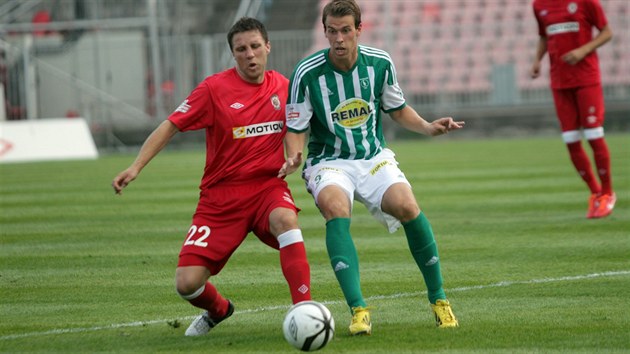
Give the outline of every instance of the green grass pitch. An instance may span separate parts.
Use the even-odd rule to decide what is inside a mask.
[[[572,167],[559,137],[477,140],[440,139],[392,142],[392,146],[421,206],[432,223],[440,251],[446,290],[461,326],[453,330],[435,329],[421,276],[410,255],[402,229],[391,235],[371,218],[361,204],[355,206],[352,231],[361,261],[363,291],[373,309],[373,336],[355,338],[348,335],[349,314],[326,256],[323,221],[297,174],[288,177],[298,206],[312,272],[312,295],[329,306],[336,320],[336,337],[322,352],[335,353],[557,353],[630,352],[630,134],[610,134],[608,139],[618,200],[614,214],[603,220],[586,220],[587,189]],[[178,253],[195,206],[204,159],[201,148],[197,151],[163,151],[119,197],[110,188],[111,179],[135,158],[132,154],[102,156],[98,160],[0,165],[0,352],[259,353],[296,353],[283,339],[280,325],[291,300],[275,252],[250,236],[213,282],[236,306],[235,315],[204,337],[185,338],[184,331],[198,311],[175,294],[173,277]]]

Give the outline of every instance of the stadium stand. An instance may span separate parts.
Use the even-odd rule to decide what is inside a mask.
[[[531,0],[447,0],[437,1],[389,0],[365,0],[359,2],[362,7],[364,28],[361,40],[362,44],[388,50],[392,55],[398,71],[400,81],[408,94],[433,94],[437,92],[488,93],[493,90],[493,85],[512,71],[516,89],[525,91],[549,87],[548,67],[543,67],[543,77],[531,81],[529,70],[538,39],[536,24],[531,8]],[[603,0],[602,2],[615,35],[613,40],[599,50],[604,85],[630,85],[630,39],[628,31],[628,10],[630,3],[623,0]],[[327,43],[323,33],[321,22],[317,20],[314,32],[313,50],[326,47]],[[328,1],[320,0],[320,9]]]
[[[225,40],[225,29],[242,13],[241,5],[257,9],[255,15],[266,22],[274,46],[268,67],[289,76],[297,62],[315,50],[328,47],[321,23],[321,11],[328,0],[297,0],[158,0],[93,1],[75,0],[0,0],[0,85],[4,90],[4,112],[0,119],[15,120],[51,117],[87,117],[97,144],[114,148],[141,143],[162,117],[176,107],[178,98],[183,97],[205,76],[224,69],[231,63]],[[466,132],[513,131],[516,124],[529,131],[554,128],[555,119],[548,78],[548,62],[543,60],[543,77],[532,81],[528,74],[538,37],[530,0],[358,0],[364,12],[361,44],[387,49],[393,56],[407,100],[430,116],[448,114],[468,121]],[[612,41],[599,50],[607,109],[607,126],[616,130],[630,129],[630,49],[629,0],[601,0],[615,35]],[[405,136],[394,126],[385,125],[386,134]],[[155,39],[151,34],[148,23],[155,23],[157,28]],[[119,59],[123,50],[126,56],[122,65]]]

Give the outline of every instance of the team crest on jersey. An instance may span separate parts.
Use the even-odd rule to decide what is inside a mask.
[[[346,128],[352,129],[363,125],[369,118],[373,111],[368,102],[359,98],[352,98],[340,103],[331,114],[332,122]]]
[[[570,14],[573,14],[577,12],[578,6],[575,2],[571,2],[570,4],[569,2],[567,9]]]
[[[369,86],[369,78],[362,78],[358,81],[360,81],[360,85],[362,89],[367,89]]]
[[[276,94],[274,94],[271,98],[271,103],[273,106],[275,110],[280,110],[281,106],[281,103],[278,95]]]

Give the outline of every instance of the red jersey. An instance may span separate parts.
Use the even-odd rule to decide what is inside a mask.
[[[188,97],[168,118],[172,122],[182,131],[206,129],[206,163],[200,188],[205,189],[220,182],[235,183],[246,183],[266,178],[275,178],[284,161],[283,139],[286,132],[285,115],[285,107],[288,91],[288,79],[276,71],[266,71],[263,83],[259,84],[248,83],[241,78],[234,67],[208,77],[195,88]]]
[[[547,48],[550,60],[550,66],[551,88],[560,89],[600,84],[600,72],[598,58],[595,50],[574,66],[562,61],[561,56],[585,44],[593,39],[593,27],[600,30],[608,24],[599,0],[534,0],[533,5],[534,13],[538,23],[539,35],[547,38]]]

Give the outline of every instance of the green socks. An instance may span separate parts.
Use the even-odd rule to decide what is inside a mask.
[[[350,218],[336,218],[326,222],[326,246],[333,270],[349,307],[367,307],[360,288],[359,262],[357,252],[350,234]],[[437,247],[431,226],[424,214],[420,213],[417,218],[403,224],[411,253],[422,273],[428,292],[429,301],[434,305],[438,299],[447,299],[443,287],[443,283]]]
[[[361,290],[360,285],[359,264],[357,252],[350,234],[350,218],[336,218],[329,220],[326,224],[326,246],[333,270],[349,307],[366,306]]]
[[[425,215],[421,212],[416,219],[403,224],[411,253],[422,273],[427,287],[429,300],[433,305],[439,299],[446,299],[445,293],[443,289],[443,284],[437,247],[431,226]]]

